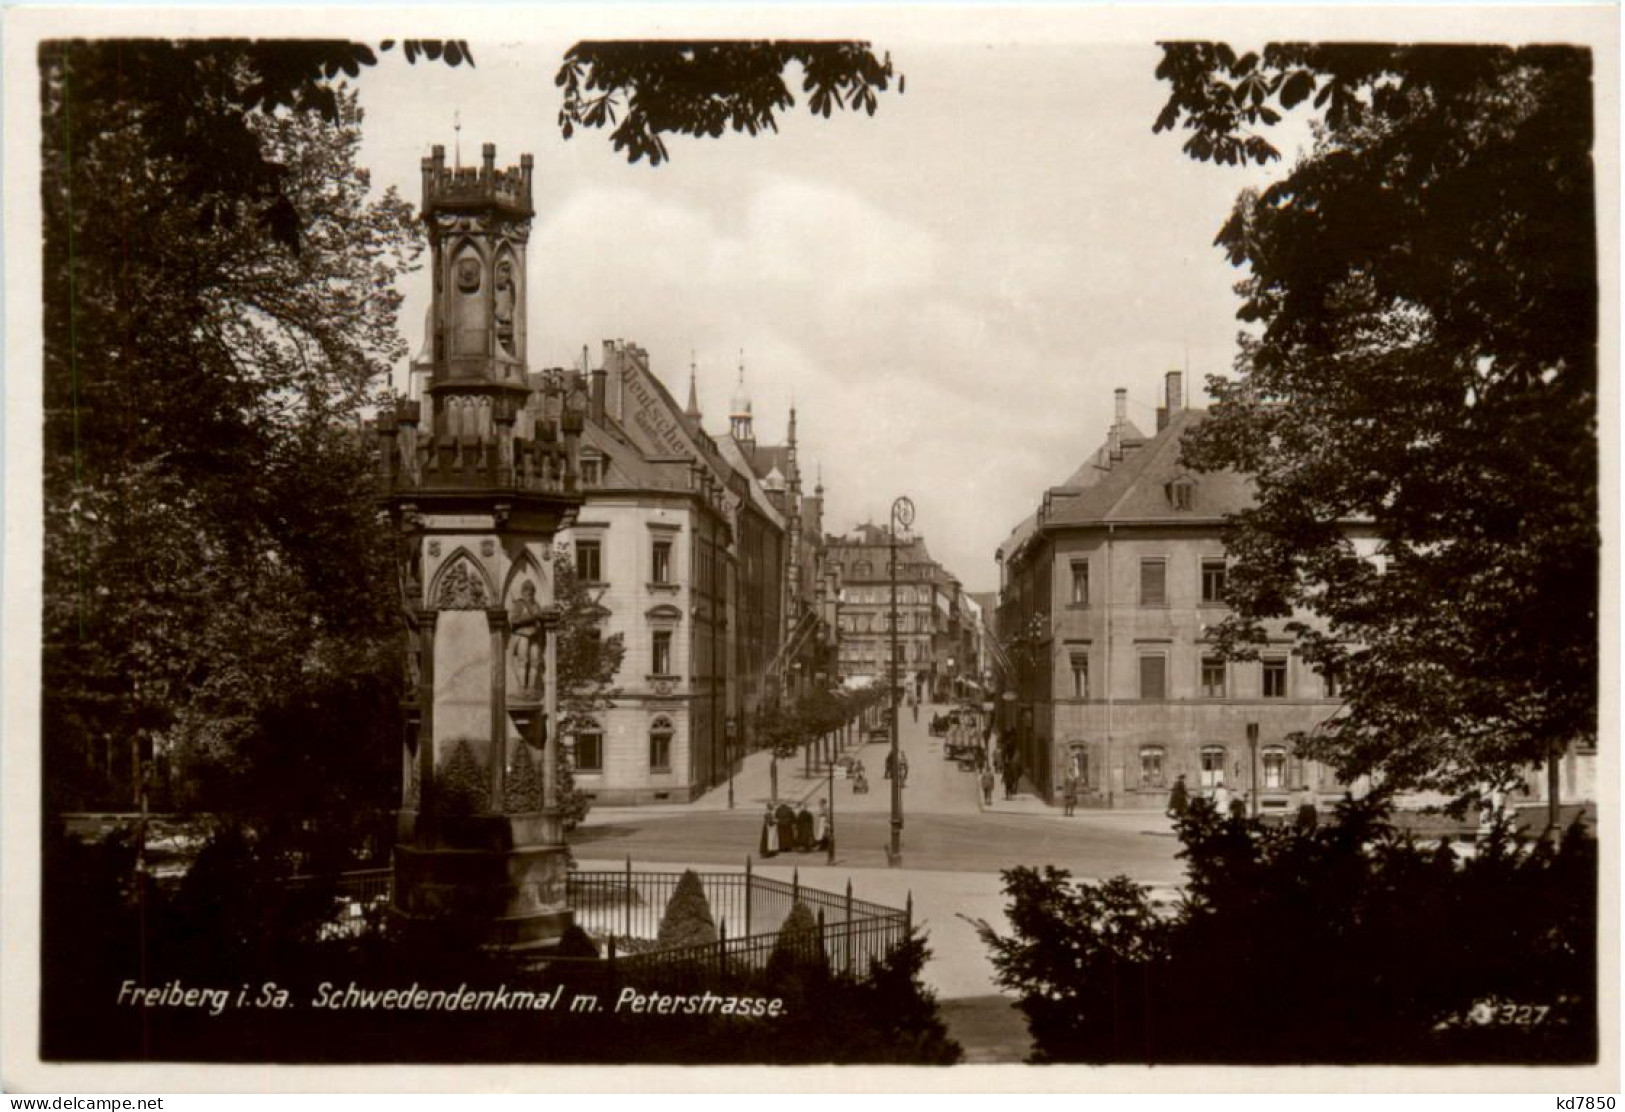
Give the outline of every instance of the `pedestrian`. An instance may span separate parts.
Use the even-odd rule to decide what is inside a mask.
[[[796,844],[796,818],[795,811],[786,803],[780,803],[775,812],[775,818],[779,842],[779,848],[781,852],[793,852]]]
[[[991,805],[992,795],[995,782],[995,778],[991,769],[985,768],[981,774],[980,784],[985,805]]]
[[[1004,796],[1006,800],[1013,799],[1017,782],[1017,767],[1014,761],[1007,759],[1004,763],[1002,774],[1004,789]]]
[[[870,791],[866,775],[861,765],[858,765],[853,775],[853,794],[866,794]]]
[[[815,848],[822,850],[828,850],[832,833],[832,829],[829,808],[829,801],[821,798],[819,806],[819,811],[814,820],[814,840]]]
[[[906,754],[900,754],[898,767],[899,771],[899,787],[906,787],[909,770],[908,760]]]
[[[774,808],[769,802],[766,807],[759,844],[759,855],[765,859],[776,856],[780,846]]]
[[[919,705],[917,701],[910,699],[910,708],[913,722],[917,724],[919,720]]]
[[[1176,778],[1175,782],[1170,792],[1168,814],[1176,820],[1184,818],[1189,808],[1189,796],[1184,775],[1180,774]]]
[[[1078,798],[1078,780],[1075,774],[1070,774],[1065,778],[1064,787],[1064,815],[1069,817],[1074,816]]]
[[[1219,818],[1223,819],[1229,814],[1231,798],[1231,794],[1226,786],[1221,782],[1214,787],[1212,794],[1212,801],[1214,809]]]
[[[888,751],[885,758],[884,779],[891,779],[894,775],[896,764],[896,754]]]
[[[816,836],[816,822],[810,810],[803,803],[796,817],[796,852],[811,852],[814,848]]]
[[[1297,830],[1302,833],[1310,833],[1316,830],[1318,826],[1318,808],[1313,790],[1306,785],[1300,790],[1299,803],[1297,810],[1295,825]]]
[[[1232,819],[1245,820],[1247,817],[1247,808],[1246,801],[1239,796],[1232,798],[1229,807],[1229,815]]]

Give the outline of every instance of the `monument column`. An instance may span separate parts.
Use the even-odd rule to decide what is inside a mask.
[[[577,384],[563,372],[532,373],[526,365],[526,254],[532,207],[532,160],[501,170],[488,144],[478,167],[447,166],[443,147],[423,162],[423,215],[430,245],[432,372],[419,400],[400,400],[379,422],[379,497],[405,540],[399,559],[408,624],[417,630],[415,697],[418,748],[413,758],[417,791],[405,791],[394,856],[393,912],[410,923],[457,922],[490,947],[541,951],[556,945],[571,921],[566,892],[568,854],[556,798],[555,742],[534,746],[538,729],[556,713],[554,581],[546,559],[556,533],[571,521],[581,501],[569,468],[581,429],[566,406]],[[397,466],[402,429],[413,430],[414,467]],[[510,653],[523,649],[522,671],[510,681]]]

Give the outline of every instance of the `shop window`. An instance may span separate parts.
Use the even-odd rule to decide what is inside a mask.
[[[1260,755],[1262,771],[1262,784],[1265,789],[1280,789],[1286,787],[1287,750],[1283,747],[1271,746],[1263,749]]]
[[[1165,749],[1160,746],[1148,746],[1140,748],[1140,787],[1145,788],[1160,788],[1165,786]]]

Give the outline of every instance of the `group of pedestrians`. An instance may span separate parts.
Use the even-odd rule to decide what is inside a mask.
[[[759,841],[759,855],[764,858],[771,858],[782,852],[795,852],[802,853],[828,850],[834,832],[827,799],[819,799],[819,810],[816,815],[809,811],[804,800],[798,811],[787,803],[767,804]]]

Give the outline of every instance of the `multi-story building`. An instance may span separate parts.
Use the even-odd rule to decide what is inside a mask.
[[[958,603],[959,583],[932,558],[922,536],[913,533],[896,535],[897,676],[900,682],[923,698],[948,698],[953,694],[952,680],[963,660]],[[893,604],[891,568],[893,536],[887,527],[864,524],[847,535],[825,537],[825,561],[839,572],[839,674],[848,685],[885,681],[888,675]]]
[[[726,720],[740,709],[733,652],[735,599],[741,590],[737,519],[749,492],[708,436],[684,420],[682,411],[651,369],[647,353],[633,343],[605,342],[601,366],[591,373],[591,400],[581,448],[582,510],[564,537],[579,576],[605,613],[603,635],[621,634],[626,648],[612,706],[575,727],[573,742],[576,783],[598,801],[613,804],[686,801],[726,778],[730,756]]]
[[[1226,516],[1247,506],[1251,481],[1233,473],[1196,474],[1180,465],[1180,437],[1206,413],[1181,407],[1181,373],[1170,371],[1155,434],[1147,438],[1126,417],[1126,393],[1119,389],[1108,441],[1061,485],[1047,491],[1037,512],[1019,525],[999,551],[1001,583],[998,629],[1015,699],[1001,699],[1004,731],[1038,793],[1054,801],[1069,772],[1077,775],[1091,804],[1118,808],[1163,807],[1174,779],[1182,774],[1193,792],[1224,784],[1233,791],[1256,792],[1261,809],[1286,807],[1295,788],[1337,789],[1331,769],[1294,758],[1287,736],[1324,723],[1340,706],[1335,678],[1319,674],[1298,657],[1284,622],[1273,623],[1260,661],[1227,663],[1213,648],[1206,631],[1222,617],[1227,559],[1221,536]],[[1375,551],[1374,537],[1351,524],[1355,546]]]

